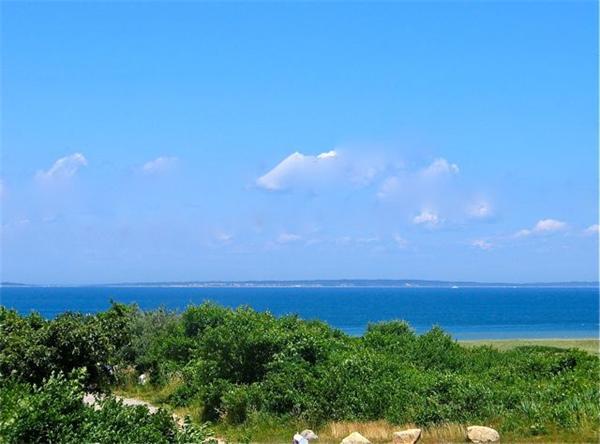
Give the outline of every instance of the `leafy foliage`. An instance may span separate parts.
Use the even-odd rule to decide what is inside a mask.
[[[69,443],[92,442],[112,443],[133,442],[169,443],[202,442],[211,436],[204,428],[195,427],[188,422],[182,429],[178,428],[169,414],[163,410],[151,415],[145,406],[125,406],[118,400],[109,396],[100,401],[96,409],[81,402],[84,394],[82,382],[85,378],[85,370],[74,371],[68,379],[61,374],[52,375],[40,385],[4,380],[0,392],[0,403],[3,407],[0,411],[0,441],[15,443]]]
[[[144,430],[135,435],[153,443],[179,439],[164,415],[147,418],[135,410],[123,415],[117,402],[109,399],[99,414],[82,411],[73,378],[56,377],[82,367],[87,371],[76,383],[100,387],[126,373],[147,372],[156,388],[175,386],[164,400],[173,406],[200,408],[197,415],[205,420],[241,425],[258,416],[282,419],[300,417],[312,424],[332,420],[387,420],[397,424],[493,423],[503,431],[517,432],[525,436],[543,435],[553,430],[573,430],[584,425],[599,429],[600,399],[597,383],[600,372],[600,359],[582,352],[544,347],[522,347],[504,353],[488,347],[465,348],[437,327],[419,336],[405,322],[395,321],[370,325],[363,337],[350,337],[320,322],[305,322],[294,316],[277,317],[243,307],[233,310],[207,302],[178,314],[161,309],[145,313],[133,306],[114,305],[108,311],[92,317],[66,313],[49,322],[34,314],[24,317],[0,308],[0,375],[8,383],[2,391],[3,427],[26,441],[25,429],[40,432],[35,424],[43,424],[44,433],[69,433],[64,423],[89,423],[88,416],[94,415],[94,426],[76,429],[92,440],[110,443],[108,431],[136,425]],[[43,413],[32,415],[22,402],[34,403]],[[15,391],[25,392],[21,402]],[[44,435],[49,442],[57,435]]]

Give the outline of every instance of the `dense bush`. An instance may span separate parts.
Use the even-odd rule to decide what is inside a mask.
[[[155,387],[172,386],[166,399],[172,406],[199,406],[198,416],[206,420],[240,424],[257,415],[285,418],[298,417],[314,423],[332,420],[365,420],[386,419],[394,423],[413,423],[424,425],[452,422],[463,423],[493,423],[502,430],[528,435],[544,434],[554,430],[572,430],[583,425],[599,429],[600,397],[598,390],[599,359],[584,352],[543,347],[521,347],[504,353],[488,347],[467,348],[460,345],[438,327],[418,336],[406,323],[396,321],[370,325],[363,337],[351,337],[320,322],[305,322],[294,316],[277,317],[245,308],[233,310],[208,303],[191,307],[181,314],[160,310],[146,312],[117,304],[106,312],[95,316],[65,314],[49,322],[34,314],[23,318],[12,311],[0,310],[0,374],[25,385],[47,380],[45,387],[55,383],[49,375],[60,370],[65,374],[82,366],[87,370],[86,384],[100,384],[107,378],[107,370],[149,373]],[[160,418],[145,426],[166,436]],[[75,418],[82,413],[63,404],[65,410],[58,414]],[[114,405],[105,413],[106,421],[113,421],[110,412],[119,408]]]
[[[84,392],[82,382],[85,377],[85,371],[75,371],[66,379],[62,374],[52,375],[40,385],[18,382],[13,379],[4,379],[0,386],[0,442],[13,443],[70,443],[93,442],[111,443],[116,442],[180,443],[201,442],[210,436],[204,429],[187,424],[182,428],[178,427],[171,416],[163,410],[151,415],[145,406],[125,406],[119,401],[111,397],[102,398],[97,409],[82,403]]]
[[[39,383],[53,373],[61,372],[68,375],[73,369],[82,367],[86,369],[86,385],[95,387],[110,381],[113,371],[113,367],[118,361],[116,357],[118,351],[131,341],[130,326],[134,308],[114,303],[109,310],[96,316],[67,313],[60,315],[52,321],[45,320],[35,313],[25,317],[20,317],[13,311],[0,307],[0,377],[12,376],[26,382]]]

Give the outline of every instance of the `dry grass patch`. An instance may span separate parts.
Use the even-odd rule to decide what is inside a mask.
[[[442,424],[440,425],[424,429],[421,440],[422,444],[437,443],[441,444],[446,443],[462,443],[466,441],[467,431],[467,427],[459,424]]]
[[[326,425],[320,432],[319,438],[325,441],[339,442],[348,435],[353,432],[357,432],[374,442],[388,442],[392,440],[393,432],[400,430],[397,426],[392,425],[386,421],[357,422],[333,422]]]
[[[388,443],[392,441],[394,432],[412,428],[419,428],[412,423],[400,426],[393,425],[386,421],[382,421],[358,422],[333,422],[328,424],[319,430],[320,442],[333,443],[338,443],[352,432],[358,432],[374,443]],[[457,424],[444,424],[428,428],[424,428],[420,442],[424,444],[461,443],[465,442],[467,430],[465,426]]]

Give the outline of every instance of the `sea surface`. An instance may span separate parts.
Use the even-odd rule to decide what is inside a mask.
[[[109,308],[110,300],[126,303],[136,303],[143,309],[153,309],[161,306],[175,310],[184,310],[188,305],[211,301],[230,307],[247,305],[261,311],[267,310],[276,315],[297,314],[304,319],[319,319],[352,335],[361,335],[369,323],[397,319],[407,320],[419,334],[438,324],[458,339],[547,338],[597,338],[599,333],[599,288],[475,288],[469,287],[451,288],[204,288],[152,287],[2,287],[0,291],[0,303],[23,314],[36,311],[49,319],[66,311],[93,313]]]

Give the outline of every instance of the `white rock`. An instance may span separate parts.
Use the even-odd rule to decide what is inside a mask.
[[[371,444],[369,440],[357,432],[353,432],[342,440],[340,444]]]
[[[393,433],[393,444],[414,444],[418,442],[421,436],[422,430],[417,428],[413,429],[409,429]]]
[[[148,382],[149,378],[149,375],[146,373],[142,373],[138,378],[138,382],[140,385],[144,385]]]
[[[498,442],[500,439],[499,433],[495,430],[491,428],[483,426],[471,426],[467,428],[467,436],[470,441],[474,443],[491,443]]]
[[[309,441],[318,439],[318,437],[313,431],[309,429],[306,429],[301,432],[300,431],[300,435]]]

